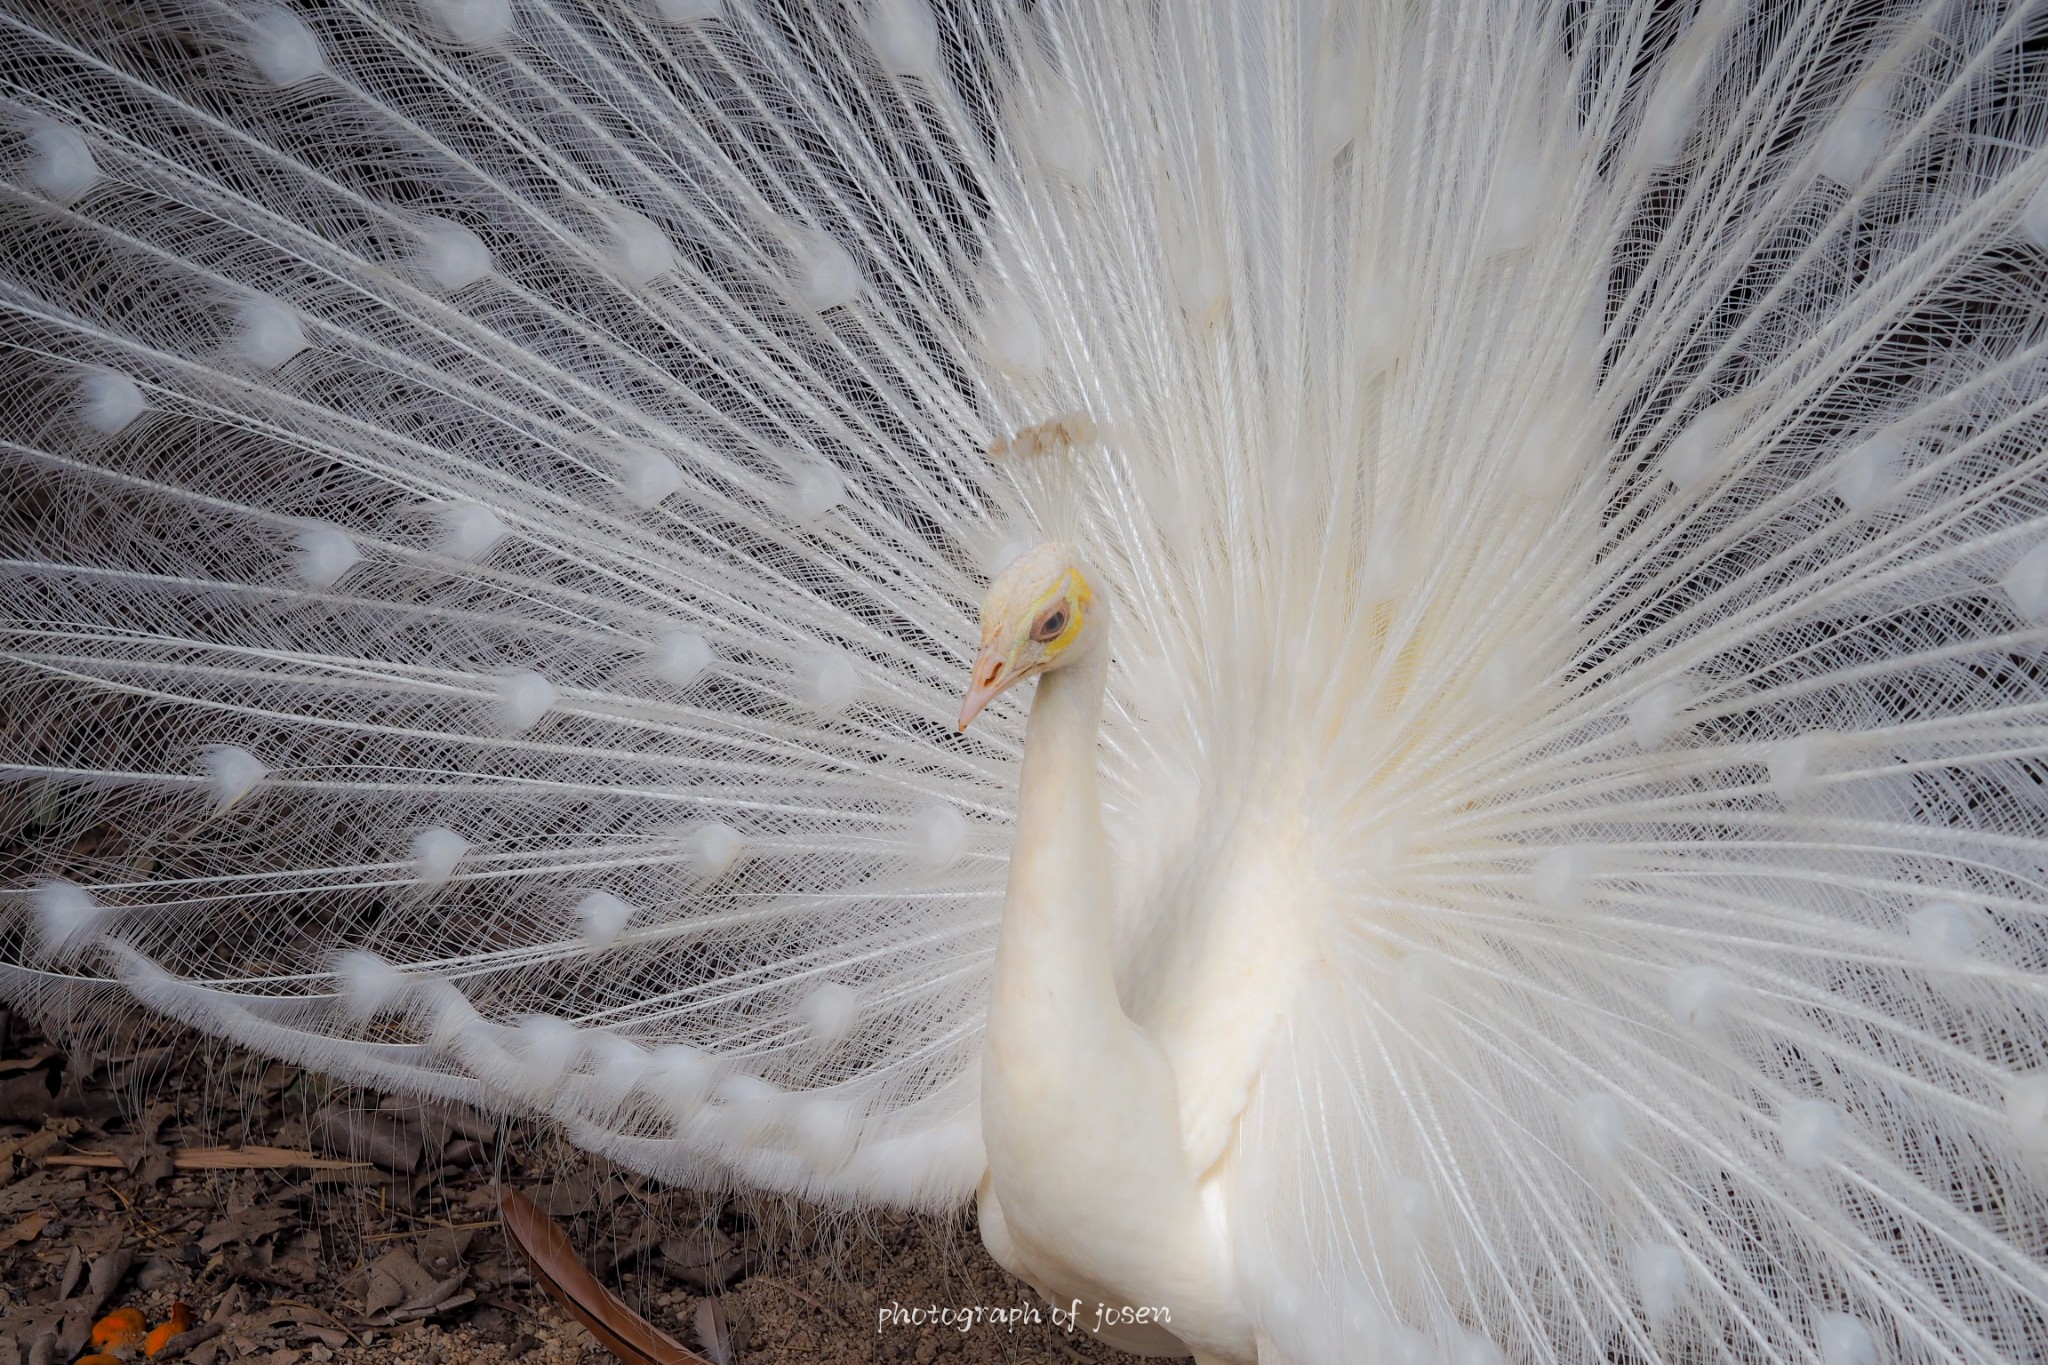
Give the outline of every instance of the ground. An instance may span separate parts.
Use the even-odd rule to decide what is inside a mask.
[[[553,1215],[586,1266],[652,1323],[723,1365],[809,1361],[1090,1362],[1130,1360],[1054,1323],[1032,1294],[986,1257],[967,1213],[947,1219],[886,1212],[850,1216],[783,1202],[669,1189],[587,1157],[548,1131],[331,1084],[310,1073],[163,1028],[116,1030],[68,1052],[19,1019],[0,1013],[0,1365],[67,1365],[93,1350],[87,1335],[108,1313],[133,1308],[152,1327],[186,1304],[196,1331],[168,1348],[194,1365],[246,1360],[266,1365],[497,1365],[604,1365],[610,1354],[541,1290],[499,1226],[495,1182],[501,1178]],[[927,1320],[935,1307],[954,1319],[982,1310],[964,1329]],[[140,1344],[113,1353],[135,1360]]]

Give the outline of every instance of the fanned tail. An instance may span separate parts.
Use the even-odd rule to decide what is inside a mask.
[[[109,971],[152,1006],[348,1076],[559,1113],[591,1142],[666,1174],[920,1201],[957,1202],[980,1175],[972,1082],[1019,728],[1009,712],[971,742],[945,733],[980,575],[1022,510],[985,465],[997,404],[962,352],[988,227],[959,129],[987,108],[932,107],[939,34],[881,15],[914,50],[887,70],[856,14],[809,26],[739,8],[668,24],[683,7],[334,6],[311,10],[194,6],[139,15],[60,5],[10,14],[0,52],[15,141],[0,300],[32,398],[7,431],[20,524],[7,570],[9,676],[24,723],[7,755],[41,854],[88,842],[17,917],[8,992],[54,1000]],[[990,33],[948,25],[945,50],[962,71],[994,61]]]

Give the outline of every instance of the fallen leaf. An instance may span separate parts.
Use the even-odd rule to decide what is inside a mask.
[[[438,1125],[448,1132],[479,1143],[486,1143],[494,1139],[500,1131],[499,1121],[474,1108],[451,1101],[429,1101],[421,1108],[422,1117],[430,1130]]]
[[[422,1129],[398,1112],[335,1108],[317,1113],[308,1128],[313,1145],[341,1157],[365,1159],[386,1170],[410,1174],[418,1169],[424,1157],[426,1140]]]
[[[528,1199],[511,1188],[500,1188],[500,1208],[506,1234],[525,1256],[541,1286],[620,1360],[631,1365],[711,1365],[705,1359],[655,1327],[596,1280],[580,1262],[559,1228]]]
[[[456,1271],[475,1234],[475,1230],[470,1228],[434,1227],[418,1240],[417,1259],[434,1276],[445,1277]]]
[[[66,1208],[86,1194],[86,1185],[82,1180],[61,1178],[47,1171],[35,1171],[0,1191],[0,1216],[15,1216]]]
[[[451,1300],[466,1277],[466,1272],[460,1272],[437,1282],[428,1289],[402,1305],[402,1311],[411,1311],[439,1306]]]
[[[446,1165],[460,1167],[474,1166],[482,1162],[488,1154],[484,1146],[477,1141],[467,1138],[458,1138],[446,1144],[441,1159]]]
[[[133,1264],[133,1252],[128,1250],[113,1250],[96,1258],[91,1265],[87,1278],[89,1295],[92,1301],[92,1311],[97,1312],[112,1295]]]
[[[192,1311],[189,1305],[181,1301],[173,1304],[169,1318],[150,1331],[144,1341],[144,1352],[153,1357],[160,1353],[172,1338],[191,1329],[193,1325]]]
[[[56,1113],[78,1119],[93,1127],[103,1128],[112,1121],[124,1117],[122,1104],[111,1092],[111,1088],[105,1083],[86,1084],[92,1070],[75,1062],[65,1067],[62,1083],[56,1095]]]
[[[134,1133],[109,1140],[109,1152],[121,1159],[125,1168],[132,1174],[136,1173],[145,1161],[164,1151],[159,1139],[160,1130],[176,1112],[176,1105],[166,1102],[159,1102],[149,1106],[138,1121]]]
[[[5,1249],[34,1240],[50,1222],[50,1216],[45,1213],[32,1213],[18,1222],[15,1226],[4,1233],[0,1233],[0,1251]]]
[[[66,1261],[60,1274],[57,1297],[59,1302],[69,1299],[84,1273],[83,1257],[75,1242],[70,1248]]]
[[[61,1294],[51,1310],[62,1313],[55,1339],[57,1356],[68,1359],[82,1353],[90,1342],[99,1345],[97,1317],[132,1266],[133,1253],[127,1250],[116,1250],[95,1258],[84,1274],[87,1289],[78,1300],[68,1298],[78,1279],[79,1250],[75,1243],[60,1284]],[[132,1319],[119,1312],[108,1315],[109,1331],[124,1336],[126,1326],[142,1324],[140,1312],[124,1310]],[[125,1345],[140,1341],[141,1333],[126,1337]]]
[[[95,1257],[115,1249],[126,1239],[127,1231],[122,1225],[114,1223],[105,1223],[95,1226],[75,1227],[74,1240],[84,1254]]]
[[[712,1225],[708,1224],[696,1234],[664,1238],[660,1243],[662,1267],[670,1275],[687,1283],[702,1292],[714,1292],[723,1288],[737,1278],[745,1269],[746,1259],[733,1239]]]
[[[274,1257],[272,1248],[266,1245],[238,1247],[222,1254],[220,1261],[222,1268],[232,1277],[296,1291],[302,1288],[313,1275],[310,1264],[302,1258]]]
[[[319,1277],[318,1267],[308,1256],[295,1252],[289,1252],[275,1258],[272,1268],[283,1278],[303,1283],[311,1283]]]
[[[557,1217],[578,1215],[589,1212],[601,1204],[609,1203],[615,1194],[610,1177],[603,1173],[587,1169],[578,1172],[563,1180],[533,1188],[526,1197],[545,1215]]]
[[[57,1100],[50,1084],[51,1072],[31,1071],[0,1082],[0,1123],[39,1124],[56,1112]]]
[[[663,1237],[664,1225],[661,1219],[649,1218],[624,1235],[616,1233],[596,1248],[589,1264],[594,1273],[608,1278],[622,1265],[629,1265],[644,1259],[657,1248]]]
[[[95,1312],[81,1301],[75,1304],[58,1306],[67,1309],[59,1320],[54,1337],[53,1357],[60,1360],[70,1360],[87,1351]]]
[[[224,1324],[237,1315],[245,1311],[249,1305],[249,1296],[246,1289],[240,1283],[229,1287],[208,1316],[208,1322]]]
[[[145,1048],[132,1055],[105,1058],[105,1083],[108,1090],[117,1091],[129,1088],[136,1080],[150,1081],[169,1069],[176,1060],[176,1050],[168,1045]]]
[[[445,1315],[474,1301],[475,1293],[459,1290],[467,1273],[450,1278],[419,1297],[402,1305],[388,1315],[387,1322],[393,1324]]]
[[[110,1351],[133,1345],[143,1340],[147,1334],[147,1323],[141,1311],[132,1307],[124,1307],[106,1315],[93,1325],[90,1340],[94,1347]]]
[[[309,1335],[330,1347],[340,1347],[352,1343],[360,1345],[363,1341],[331,1315],[312,1305],[288,1301],[277,1301],[261,1311],[243,1315],[242,1322],[250,1328],[274,1330],[284,1326],[294,1327],[296,1335]]]
[[[201,1252],[210,1253],[233,1242],[252,1242],[298,1221],[296,1214],[289,1210],[251,1207],[237,1211],[207,1226],[198,1242]]]
[[[409,1252],[401,1248],[392,1248],[370,1265],[365,1300],[365,1313],[375,1315],[401,1306],[432,1290],[438,1281],[421,1267]]]

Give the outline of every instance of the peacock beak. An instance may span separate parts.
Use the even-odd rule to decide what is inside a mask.
[[[992,644],[984,647],[977,659],[971,675],[970,686],[965,695],[957,729],[963,733],[984,707],[1015,680],[998,648]]]

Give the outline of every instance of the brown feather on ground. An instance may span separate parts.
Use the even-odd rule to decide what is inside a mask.
[[[712,1365],[708,1361],[653,1325],[602,1284],[583,1265],[555,1223],[520,1192],[501,1186],[498,1191],[504,1231],[530,1264],[537,1281],[559,1305],[587,1327],[595,1338],[627,1365]]]

